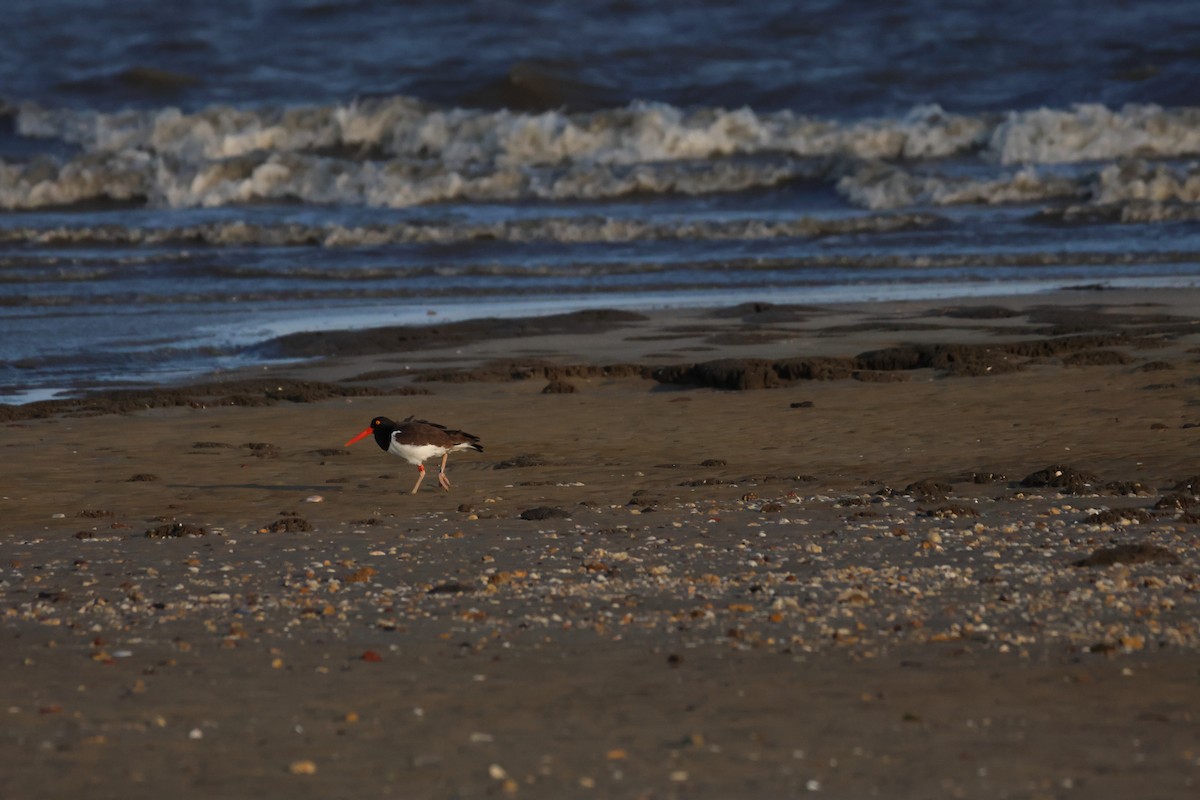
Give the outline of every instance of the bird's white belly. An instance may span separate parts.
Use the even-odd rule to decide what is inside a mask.
[[[402,444],[393,440],[390,444],[388,452],[398,456],[415,465],[419,465],[431,458],[443,455],[447,449],[443,447],[429,444],[421,445]]]

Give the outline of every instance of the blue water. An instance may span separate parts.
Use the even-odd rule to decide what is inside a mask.
[[[753,299],[828,301],[1040,291],[1065,284],[1196,285],[1200,277],[1200,25],[1194,2],[874,2],[870,0],[704,4],[635,0],[543,3],[230,0],[202,3],[9,0],[0,46],[0,401],[19,402],[67,391],[183,379],[254,362],[252,345],[284,332],[490,315],[521,315],[593,306],[664,307]]]

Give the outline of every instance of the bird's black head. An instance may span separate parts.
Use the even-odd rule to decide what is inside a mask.
[[[382,448],[386,450],[388,446],[388,440],[393,432],[398,426],[389,418],[380,416],[373,419],[368,427],[356,436],[346,443],[346,447],[374,433],[377,442]]]

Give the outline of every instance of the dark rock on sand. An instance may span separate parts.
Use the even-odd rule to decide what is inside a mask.
[[[1140,524],[1149,522],[1154,519],[1154,515],[1144,508],[1115,508],[1089,515],[1082,521],[1086,524],[1093,524],[1097,525],[1104,524],[1116,525],[1125,524]]]
[[[205,528],[185,523],[176,522],[166,524],[147,530],[144,535],[148,538],[180,538],[206,536],[208,532]]]
[[[1200,506],[1200,498],[1188,494],[1173,492],[1162,497],[1155,503],[1154,508],[1161,510],[1174,510],[1185,511]]]
[[[967,377],[998,374],[1020,370],[1027,356],[1012,352],[1009,346],[971,345],[956,344],[952,345],[909,345],[859,353],[855,360],[860,368],[871,370],[900,370],[933,369],[952,375]]]
[[[979,517],[980,515],[976,509],[966,506],[955,504],[948,504],[926,510],[924,513],[928,516],[936,518],[940,518]]]
[[[649,376],[661,383],[733,390],[749,390],[781,387],[803,380],[834,380],[852,377],[864,381],[892,381],[905,380],[898,373],[920,369],[933,369],[950,376],[976,376],[993,375],[1020,370],[1033,359],[1061,358],[1064,364],[1076,366],[1131,363],[1133,358],[1117,351],[1103,348],[1145,345],[1150,341],[1120,333],[1065,336],[997,344],[913,344],[862,352],[854,357],[815,357],[772,360],[729,358],[691,364],[680,364],[654,369]]]
[[[1028,488],[1052,488],[1066,494],[1079,494],[1090,493],[1094,491],[1094,485],[1100,480],[1095,474],[1077,470],[1069,466],[1063,465],[1052,465],[1027,476],[1020,482],[1020,486]]]
[[[520,518],[526,520],[567,519],[571,517],[570,513],[564,509],[556,507],[536,507],[524,511],[520,514]]]
[[[126,482],[153,482],[161,479],[156,475],[148,473],[140,473],[132,475]]]
[[[1173,491],[1185,493],[1192,495],[1200,495],[1200,475],[1194,475],[1179,482],[1173,487]]]
[[[932,479],[924,479],[908,484],[902,493],[923,499],[936,499],[945,497],[952,493],[953,489],[951,485]]]
[[[959,480],[976,484],[988,484],[1000,482],[1005,480],[1006,476],[1002,473],[990,472],[980,472],[972,471],[964,474]]]
[[[1151,489],[1141,482],[1135,481],[1111,481],[1104,484],[1103,489],[1103,493],[1107,494],[1122,495],[1136,495],[1149,494],[1153,493]]]
[[[904,370],[930,368],[955,376],[974,376],[991,375],[1020,370],[1029,359],[1060,357],[1064,359],[1097,348],[1139,344],[1143,341],[1123,334],[1098,334],[1067,336],[998,344],[932,344],[908,345],[861,353],[854,359],[861,369]],[[1080,361],[1087,362],[1089,357],[1081,356]]]
[[[547,384],[542,390],[541,394],[568,394],[577,392],[577,387],[569,382],[560,380],[555,380]]]
[[[306,519],[295,516],[288,516],[277,520],[266,526],[260,528],[258,532],[275,533],[282,533],[305,532],[312,531],[313,527]]]
[[[699,479],[691,479],[680,482],[676,485],[683,487],[696,487],[722,485],[730,482],[719,478],[701,478]]]
[[[1085,558],[1072,562],[1075,567],[1103,567],[1119,563],[1126,564],[1156,563],[1179,564],[1179,557],[1164,547],[1143,543],[1135,543],[1097,549]]]
[[[427,594],[431,595],[440,594],[450,594],[467,593],[475,591],[472,587],[463,585],[458,580],[451,580],[438,584],[436,584],[427,590]]]

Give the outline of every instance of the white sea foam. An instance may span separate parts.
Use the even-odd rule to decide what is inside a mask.
[[[988,149],[1002,163],[1048,163],[1109,160],[1132,157],[1175,158],[1200,154],[1200,108],[1165,109],[1154,105],[1128,105],[1119,110],[1113,110],[1101,105],[1083,103],[1068,110],[1043,109],[1008,113],[989,138]]]
[[[189,115],[174,109],[105,113],[22,106],[15,117],[19,134],[58,140],[80,147],[79,154],[66,160],[44,157],[25,163],[0,164],[0,209],[27,209],[100,200],[142,200],[163,207],[210,207],[279,200],[398,208],[450,201],[589,200],[634,194],[707,194],[776,186],[793,180],[836,180],[839,191],[852,202],[873,209],[970,203],[1024,203],[1056,198],[1101,202],[1131,199],[1196,202],[1195,172],[1161,165],[1133,171],[1111,162],[1128,159],[1175,159],[1200,154],[1200,109],[1130,106],[1117,110],[1091,105],[1000,114],[954,115],[934,106],[917,108],[905,116],[844,122],[746,109],[682,109],[662,104],[636,103],[621,109],[575,114],[429,108],[403,96],[341,105],[283,109],[209,108]],[[974,162],[992,173],[952,177],[914,166],[949,158]],[[1095,169],[1068,176],[1041,167],[1068,162],[1097,162]]]

